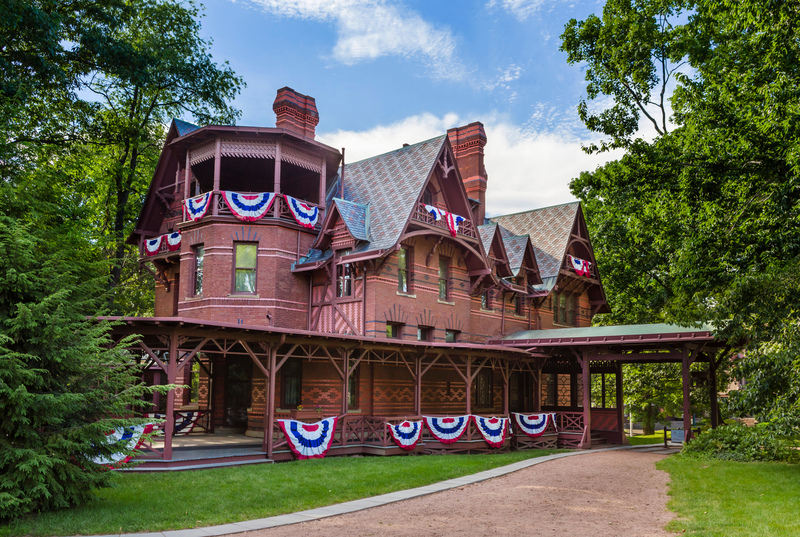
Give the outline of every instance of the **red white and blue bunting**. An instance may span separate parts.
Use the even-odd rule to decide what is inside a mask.
[[[209,208],[212,192],[206,192],[206,193],[195,197],[184,200],[184,214],[187,219],[194,221],[200,220],[207,212]]]
[[[145,251],[147,256],[153,256],[159,253],[160,248],[162,243],[163,235],[145,241]]]
[[[311,229],[315,227],[318,221],[319,215],[319,211],[318,207],[313,207],[299,201],[298,200],[287,195],[283,195],[286,201],[290,211],[297,223],[302,226]]]
[[[152,433],[154,425],[152,424],[141,425],[118,428],[106,436],[106,442],[114,446],[118,451],[108,456],[98,456],[93,458],[93,462],[97,464],[111,466],[121,465],[129,462],[133,456],[133,452],[139,449],[144,441],[144,435]]]
[[[423,416],[426,425],[435,439],[444,444],[450,444],[456,442],[465,432],[469,424],[471,415],[454,417],[437,417]]]
[[[555,425],[555,414],[549,414],[545,413],[539,414],[532,414],[528,415],[517,413],[512,413],[516,424],[519,429],[528,436],[534,438],[542,435],[547,427],[548,421],[549,420]]]
[[[431,205],[425,205],[425,210],[434,217],[434,221],[445,220],[452,236],[456,237],[460,225],[465,219],[462,217]]]
[[[194,427],[198,425],[200,420],[206,413],[202,411],[191,411],[187,412],[176,412],[174,416],[174,422],[173,435],[187,435],[191,433]],[[162,419],[166,419],[166,414],[154,413],[148,413],[144,417]],[[157,434],[163,437],[165,430],[165,422],[157,426],[159,430]]]
[[[389,423],[386,423],[394,440],[398,446],[405,450],[413,450],[421,437],[422,425],[422,421],[413,421],[415,422],[405,421],[398,425],[393,425]]]
[[[245,221],[255,221],[263,217],[271,208],[276,196],[274,193],[268,193],[246,194],[228,191],[222,191],[221,193],[226,204],[236,218]]]
[[[280,419],[278,423],[286,438],[290,449],[298,459],[319,458],[324,458],[330,447],[334,436],[338,419],[337,417],[331,417],[313,424],[309,424],[294,420]]]
[[[502,447],[505,440],[508,427],[508,418],[500,418],[494,417],[490,418],[486,418],[479,416],[473,416],[477,428],[485,440],[491,447],[496,448]]]
[[[576,273],[576,274],[588,277],[591,277],[591,269],[592,263],[588,261],[578,258],[568,254],[568,259]]]
[[[181,235],[180,231],[179,231],[164,235],[165,239],[166,238],[168,250],[171,252],[175,251],[180,250],[181,244]]]

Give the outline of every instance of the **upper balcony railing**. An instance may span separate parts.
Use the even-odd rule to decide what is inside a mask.
[[[425,203],[418,203],[415,211],[412,217],[413,220],[421,222],[450,231],[450,227],[445,217],[438,218],[427,209]],[[460,215],[463,219],[458,226],[457,234],[476,239],[478,238],[477,231],[472,220],[466,216]]]
[[[314,208],[318,210],[316,220],[313,227],[301,223],[295,217],[283,195],[277,195],[268,211],[259,219],[251,223],[284,221],[299,224],[311,231],[320,231],[325,213],[325,206],[303,200],[297,200],[312,212]],[[224,221],[237,222],[242,222],[231,210],[219,192],[212,192],[209,202],[209,208],[199,222],[209,218],[216,218]],[[180,254],[180,248],[170,250],[167,238],[170,232],[161,236],[161,243],[156,251],[148,250],[148,240],[158,238],[158,235],[151,237],[142,238],[139,247],[141,259],[169,257]],[[173,224],[191,222],[192,220],[188,218],[184,210],[181,216],[175,218]],[[245,191],[240,194],[251,194]]]

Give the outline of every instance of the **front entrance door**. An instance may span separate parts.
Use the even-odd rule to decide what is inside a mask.
[[[533,377],[531,373],[526,371],[516,371],[511,373],[509,380],[509,410],[512,412],[530,412],[533,408]]]
[[[227,372],[225,386],[225,425],[230,427],[247,428],[247,410],[251,403],[251,382],[253,365],[249,357],[227,357]]]

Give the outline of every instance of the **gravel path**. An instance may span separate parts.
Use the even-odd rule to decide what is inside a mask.
[[[655,462],[665,457],[660,454],[622,450],[593,453],[554,460],[494,479],[422,497],[324,519],[240,534],[249,537],[369,535],[412,536],[520,535],[531,536],[567,535],[576,537],[657,536],[676,535],[661,529],[674,515],[666,509],[668,474],[655,468]]]

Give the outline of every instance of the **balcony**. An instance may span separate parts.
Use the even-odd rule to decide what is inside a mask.
[[[412,220],[430,225],[434,227],[440,228],[450,233],[449,226],[444,218],[438,219],[427,210],[424,203],[418,203],[415,211],[412,216]],[[465,219],[459,225],[456,235],[461,235],[474,239],[478,239],[477,231],[472,221],[465,216],[459,215]]]

